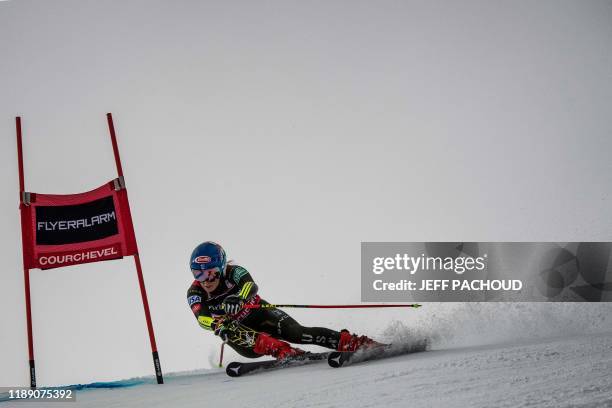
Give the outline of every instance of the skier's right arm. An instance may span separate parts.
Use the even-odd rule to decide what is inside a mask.
[[[212,326],[214,319],[211,315],[208,306],[202,303],[202,293],[192,287],[187,291],[187,300],[189,305],[197,320],[199,325],[204,329],[212,331],[215,329]]]

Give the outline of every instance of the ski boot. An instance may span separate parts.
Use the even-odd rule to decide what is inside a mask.
[[[375,341],[366,336],[359,336],[352,334],[347,330],[343,329],[340,333],[340,338],[338,343],[338,347],[337,351],[346,352],[351,352],[355,351],[359,349],[368,349],[376,347],[383,346],[384,344]]]
[[[270,355],[274,357],[278,360],[281,360],[297,356],[302,355],[306,352],[298,348],[291,347],[290,343],[274,338],[266,333],[258,333],[253,351],[258,354],[265,355]]]

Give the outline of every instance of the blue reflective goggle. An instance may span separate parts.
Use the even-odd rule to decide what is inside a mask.
[[[221,271],[219,267],[215,267],[208,269],[204,270],[196,269],[192,269],[192,272],[195,279],[201,282],[208,281],[212,281],[219,277],[221,273]]]

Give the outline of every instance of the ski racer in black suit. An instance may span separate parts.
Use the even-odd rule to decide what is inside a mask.
[[[244,357],[252,358],[268,355],[281,359],[304,353],[303,350],[293,347],[288,343],[313,344],[334,350],[353,351],[360,347],[369,347],[379,344],[367,337],[354,335],[347,330],[336,331],[321,327],[306,327],[301,325],[284,311],[274,308],[245,308],[244,305],[259,305],[264,306],[269,304],[258,295],[258,287],[247,270],[241,266],[227,263],[225,251],[219,244],[208,241],[197,246],[192,253],[190,260],[190,266],[195,279],[187,291],[187,301],[201,328],[212,331]]]

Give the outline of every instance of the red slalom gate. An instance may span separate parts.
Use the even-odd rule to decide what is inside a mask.
[[[93,190],[84,193],[64,195],[26,192],[24,179],[21,117],[16,117],[17,148],[19,172],[20,205],[22,241],[30,378],[30,387],[35,388],[36,384],[30,292],[30,269],[50,269],[85,263],[117,259],[133,255],[141,293],[157,382],[163,385],[163,377],[153,329],[145,286],[122,168],[112,116],[109,112],[107,119],[118,177]]]

